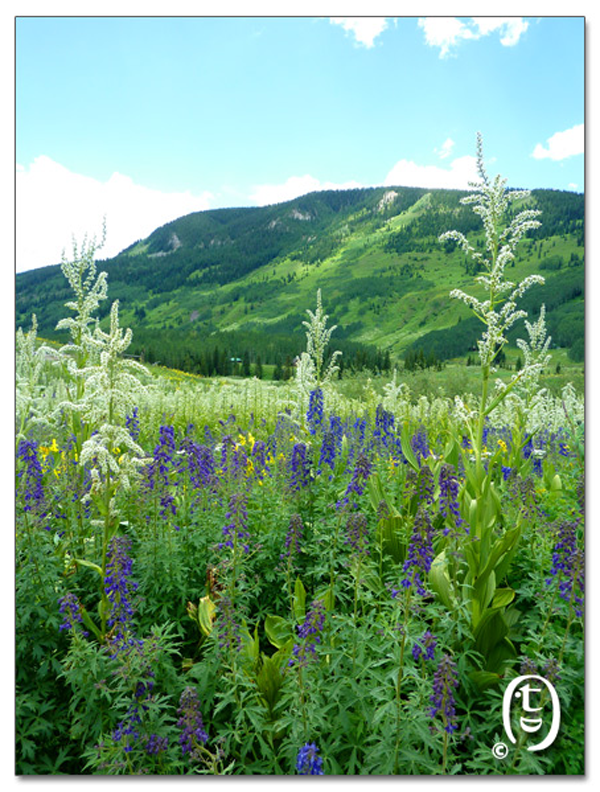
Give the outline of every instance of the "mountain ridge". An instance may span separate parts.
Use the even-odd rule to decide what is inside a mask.
[[[480,219],[459,201],[466,191],[387,186],[320,191],[268,206],[211,209],[189,214],[160,226],[144,239],[135,241],[116,256],[97,262],[98,269],[108,272],[109,297],[99,314],[106,317],[111,300],[120,299],[122,321],[132,326],[139,350],[148,358],[168,343],[142,343],[160,330],[172,345],[199,347],[227,334],[293,337],[303,345],[305,310],[314,307],[316,289],[322,288],[324,308],[338,328],[334,337],[365,348],[377,348],[398,358],[421,345],[441,359],[466,353],[472,344],[471,336],[451,351],[431,335],[452,329],[469,318],[463,307],[447,297],[452,287],[472,289],[474,273],[457,247],[437,242],[440,232],[459,229],[479,248],[483,239]],[[584,195],[565,191],[533,190],[528,203],[542,210],[542,228],[523,239],[515,265],[515,278],[540,270],[547,278],[546,286],[532,289],[529,307],[534,314],[544,300],[555,305],[548,320],[561,346],[572,347],[583,335],[584,247]],[[36,312],[41,334],[51,337],[71,294],[58,265],[16,275],[16,325],[27,326],[31,312]],[[561,291],[570,295],[561,302]],[[187,364],[194,366],[193,354]]]

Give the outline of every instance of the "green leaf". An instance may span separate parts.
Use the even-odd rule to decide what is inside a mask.
[[[496,586],[496,578],[492,569],[490,573],[480,576],[475,582],[473,586],[471,598],[472,608],[472,618],[473,628],[476,628],[482,615],[492,600]]]
[[[282,648],[289,641],[293,638],[293,634],[292,627],[288,620],[278,616],[268,615],[265,620],[265,632],[270,643],[278,649]]]
[[[503,608],[510,604],[514,600],[515,594],[515,590],[508,588],[497,588],[492,601],[491,607],[495,609],[499,608]]]
[[[74,561],[79,565],[90,568],[94,570],[99,574],[102,579],[103,573],[101,567],[94,563],[83,559],[75,558]]]
[[[484,691],[484,690],[500,683],[501,679],[499,674],[488,671],[474,671],[469,674],[469,677],[475,684],[480,691]]]
[[[451,438],[446,447],[444,453],[444,458],[446,462],[454,466],[455,469],[458,469],[459,453],[459,446],[455,439],[456,438]]]
[[[453,609],[456,604],[452,595],[452,591],[450,577],[448,571],[448,562],[445,549],[433,560],[429,573],[429,582],[433,591],[437,594],[444,605],[449,609]]]
[[[294,615],[297,621],[300,622],[304,620],[306,611],[305,605],[306,601],[306,590],[299,576],[297,578],[295,584],[293,602],[293,607]]]
[[[214,615],[217,608],[208,595],[200,599],[197,611],[197,621],[203,633],[207,636],[211,634],[213,626]]]
[[[404,455],[408,462],[414,470],[419,471],[419,465],[412,449],[410,442],[410,438],[408,428],[408,424],[404,423],[401,434],[401,448]]]
[[[403,520],[400,515],[383,518],[379,521],[382,552],[391,557],[396,564],[403,562],[406,555],[406,545],[403,534]]]
[[[91,618],[86,609],[82,606],[80,606],[80,613],[82,617],[83,622],[88,629],[93,633],[95,637],[99,640],[101,636],[100,631],[96,625]]]
[[[260,669],[256,677],[256,682],[260,693],[268,707],[271,714],[279,699],[285,676],[281,672],[279,664],[273,659],[263,654]]]

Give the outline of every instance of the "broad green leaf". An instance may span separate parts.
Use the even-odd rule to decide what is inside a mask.
[[[208,595],[200,599],[197,611],[197,621],[203,633],[207,636],[211,634],[213,626],[214,617],[216,609],[217,608]]]
[[[403,426],[401,434],[401,448],[404,455],[410,465],[417,471],[419,470],[419,465],[411,446],[408,428],[408,424],[406,422]]]
[[[102,577],[103,575],[102,570],[100,566],[92,562],[88,561],[84,559],[75,558],[74,561],[79,565],[90,568],[94,570]]]
[[[288,620],[278,616],[268,615],[265,620],[265,632],[270,643],[278,649],[282,648],[293,636],[292,627]]]
[[[495,592],[491,606],[494,609],[503,608],[509,605],[513,601],[515,594],[514,590],[509,588],[498,588]]]
[[[297,621],[300,622],[304,620],[306,611],[305,605],[306,601],[306,590],[299,576],[297,578],[295,584],[293,602],[293,607],[294,615]]]
[[[448,571],[448,561],[444,549],[433,561],[429,573],[429,582],[433,590],[439,597],[442,602],[447,608],[452,609],[456,606],[453,598],[450,577]]]
[[[500,683],[501,679],[499,674],[488,671],[474,671],[469,674],[469,678],[473,681],[479,690],[482,691]]]

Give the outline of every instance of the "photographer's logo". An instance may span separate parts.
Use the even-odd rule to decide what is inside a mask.
[[[508,685],[503,698],[503,723],[505,731],[509,739],[515,745],[517,741],[510,716],[515,715],[515,722],[520,730],[527,735],[539,735],[540,741],[531,745],[527,745],[527,751],[538,751],[546,749],[555,741],[560,725],[560,703],[555,689],[551,683],[539,675],[524,675],[516,678]]]

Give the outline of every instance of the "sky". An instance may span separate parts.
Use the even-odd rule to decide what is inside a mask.
[[[284,201],[314,190],[387,185],[464,188],[475,178],[475,133],[482,132],[488,174],[501,173],[512,187],[584,191],[585,25],[584,17],[271,17],[78,17],[26,15],[15,21],[15,120],[16,272],[59,263],[64,250],[68,256],[73,238],[100,236],[104,216],[108,235],[99,257],[110,257],[163,224],[191,212],[213,208],[263,205]]]

